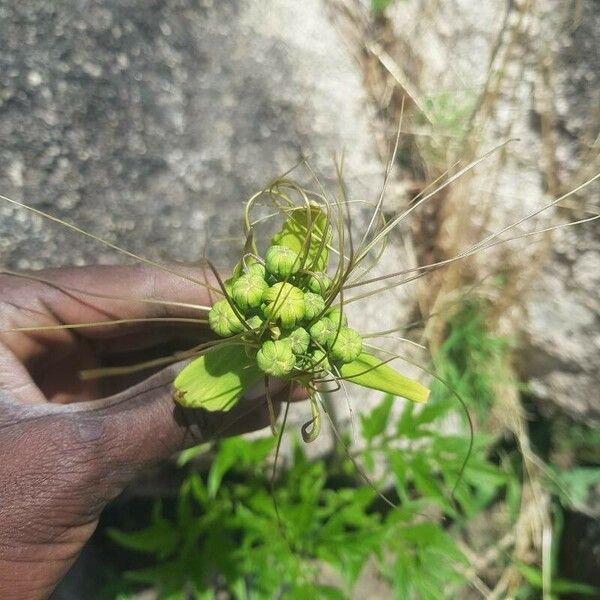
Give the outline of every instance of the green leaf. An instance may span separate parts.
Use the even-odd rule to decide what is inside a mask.
[[[576,507],[585,505],[591,489],[600,483],[600,468],[594,467],[576,467],[566,470],[556,470],[554,474],[553,483],[557,487],[559,495],[564,506],[572,506]]]
[[[178,375],[174,383],[176,391],[174,395],[176,401],[184,407],[199,408],[209,411],[228,411],[234,406],[248,387],[259,379],[262,375],[254,360],[247,357],[244,346],[224,344],[213,349],[188,364]]]
[[[552,579],[550,587],[552,592],[560,594],[564,594],[571,593],[575,594],[596,596],[598,593],[598,588],[584,583],[563,579]],[[542,589],[543,585],[543,579],[541,569],[526,564],[518,560],[515,564],[518,570],[528,583],[538,589]]]
[[[204,443],[186,449],[180,452],[177,458],[177,466],[181,467],[185,465],[194,459],[198,456],[207,452],[210,447],[210,443]]]
[[[400,374],[376,357],[370,354],[363,352],[356,360],[341,366],[339,370],[342,378],[365,387],[382,391],[397,396],[403,397],[414,402],[426,402],[429,395],[429,390],[419,383]]]
[[[361,415],[362,434],[365,439],[370,442],[376,437],[384,432],[389,419],[390,412],[393,404],[394,398],[391,394],[387,394],[383,399],[382,403],[375,408],[369,415]]]
[[[285,221],[281,230],[272,239],[273,244],[288,247],[302,256],[308,256],[304,268],[313,271],[324,271],[328,261],[328,245],[331,241],[332,235],[328,217],[319,206],[311,204],[310,208],[298,208],[292,211],[290,217]]]
[[[155,504],[153,511],[152,523],[147,528],[131,532],[127,532],[112,528],[107,531],[110,538],[122,546],[137,551],[156,555],[159,558],[163,559],[171,555],[177,548],[181,541],[181,537],[173,523],[162,516],[162,511],[161,502]]]

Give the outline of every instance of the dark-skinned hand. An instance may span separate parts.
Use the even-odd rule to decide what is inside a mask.
[[[122,376],[84,382],[79,377],[80,370],[109,365],[126,365],[159,355],[167,348],[190,349],[207,330],[196,323],[142,322],[86,328],[21,332],[6,332],[10,329],[123,319],[205,318],[205,313],[186,307],[140,302],[134,298],[158,299],[204,305],[211,303],[208,291],[195,283],[152,267],[92,267],[49,270],[33,274],[48,281],[44,282],[0,274],[0,598],[31,600],[47,598],[78,555],[96,527],[101,510],[144,469],[186,447],[218,437],[260,429],[269,423],[263,390],[257,389],[228,413],[182,410],[172,400],[172,383],[181,363],[150,375]],[[176,266],[177,270],[204,281],[204,270]],[[287,392],[281,391],[275,399],[286,400]],[[96,296],[73,290],[92,291]]]

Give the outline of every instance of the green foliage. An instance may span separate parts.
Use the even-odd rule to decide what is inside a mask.
[[[469,407],[474,409],[477,415],[486,415],[494,399],[494,387],[499,382],[517,384],[508,380],[503,368],[503,360],[512,345],[510,340],[490,334],[485,323],[486,313],[485,306],[475,300],[466,302],[462,310],[450,320],[448,337],[434,359],[437,374],[442,381],[433,382],[432,393],[451,399],[454,394],[451,390],[455,391]]]
[[[392,4],[395,0],[371,0],[371,9],[375,14],[379,14],[384,12],[386,8]]]
[[[460,597],[467,585],[468,562],[459,544],[474,517],[505,511],[514,525],[520,500],[521,477],[509,460],[500,460],[495,438],[478,430],[471,444],[466,418],[454,392],[459,393],[467,408],[484,414],[493,400],[493,384],[502,376],[501,365],[510,344],[487,333],[482,305],[470,302],[450,323],[447,339],[435,358],[436,371],[451,385],[434,384],[429,403],[420,405],[407,401],[398,412],[398,399],[389,393],[368,415],[360,415],[359,445],[340,446],[324,460],[308,461],[301,443],[294,444],[290,459],[273,482],[267,460],[275,448],[275,439],[230,438],[220,442],[208,473],[197,472],[190,460],[209,449],[205,446],[183,452],[179,462],[189,469],[172,512],[157,503],[148,527],[128,532],[111,530],[110,535],[118,544],[151,558],[148,566],[130,571],[125,576],[130,586],[155,586],[163,599],[214,598],[220,593],[238,599],[348,598],[368,563],[389,586],[390,598],[431,600]],[[549,484],[565,507],[584,502],[591,485],[599,483],[599,469],[576,468],[552,471]],[[536,564],[517,564],[524,582],[516,596],[525,599],[538,597],[542,582],[541,570]],[[567,592],[593,595],[593,587],[559,578],[555,555],[551,567],[551,594]],[[559,547],[561,511],[556,511],[554,548]],[[356,464],[357,459],[374,484],[366,485]],[[392,509],[384,501],[382,494],[398,505]]]
[[[554,469],[551,477],[548,483],[558,497],[565,508],[572,508],[576,509],[585,506],[592,487],[600,485],[600,467],[573,467],[569,469]]]
[[[447,589],[461,585],[465,559],[448,531],[436,522],[421,522],[420,514],[429,506],[440,507],[446,514],[458,517],[447,486],[455,484],[469,443],[463,437],[440,435],[437,421],[451,415],[457,408],[444,399],[420,409],[408,402],[396,423],[392,420],[393,396],[386,396],[370,415],[361,418],[362,437],[368,443],[364,455],[365,463],[383,462],[391,476],[375,483],[379,489],[393,484],[401,501],[401,508],[386,512],[376,508],[380,498],[373,488],[361,484],[360,475],[344,450],[328,463],[308,461],[299,443],[295,446],[291,463],[272,488],[264,464],[276,441],[270,438],[252,441],[241,438],[224,439],[206,477],[192,471],[181,488],[175,518],[168,520],[158,502],[149,527],[133,532],[111,531],[111,537],[124,547],[153,556],[154,566],[129,572],[126,576],[130,582],[151,584],[160,589],[162,599],[190,589],[204,599],[221,586],[236,598],[310,597],[347,598],[368,560],[372,559],[399,597],[441,598]],[[465,514],[488,504],[506,480],[505,474],[485,458],[485,443],[478,443],[456,500]],[[325,564],[337,574],[337,585],[323,586],[317,583]],[[344,477],[345,485],[329,484],[333,477]]]
[[[547,592],[549,598],[555,598],[559,595],[566,594],[574,594],[582,596],[598,597],[600,590],[594,586],[558,578],[553,578],[550,583],[550,588]],[[519,571],[529,585],[535,591],[530,597],[530,589],[524,587],[521,591],[521,598],[535,597],[543,588],[543,580],[541,570],[520,562],[516,566]]]
[[[459,90],[461,91],[443,92],[425,98],[424,109],[429,121],[425,119],[424,115],[420,115],[420,124],[428,130],[429,134],[418,137],[419,151],[426,163],[443,169],[447,168],[448,162],[453,161],[464,153],[464,145],[465,138],[469,131],[469,122],[477,101],[477,95],[471,90]]]

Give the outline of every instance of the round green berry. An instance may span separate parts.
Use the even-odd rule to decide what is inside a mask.
[[[325,307],[325,302],[321,296],[317,294],[310,292],[305,292],[304,296],[305,306],[305,313],[304,318],[310,321],[317,317],[324,311]]]
[[[244,326],[227,300],[222,300],[215,303],[208,314],[209,325],[212,331],[218,335],[223,337],[227,337],[244,330]]]
[[[326,317],[334,323],[336,330],[341,326],[347,325],[347,319],[342,310],[341,307],[337,306],[332,308],[326,313]]]
[[[264,342],[256,356],[257,365],[264,373],[275,376],[280,377],[287,375],[291,372],[295,364],[295,357],[289,343],[283,340],[273,341],[268,340]]]
[[[301,264],[301,260],[300,255],[291,249],[285,246],[281,246],[273,245],[267,251],[265,257],[265,262],[266,270],[273,275],[281,279],[285,278],[299,271]]]
[[[335,325],[329,319],[323,318],[316,322],[310,327],[309,331],[311,339],[316,342],[320,346],[327,347],[336,331]]]
[[[261,277],[264,280],[266,276],[266,270],[264,265],[258,262],[254,262],[248,266],[247,271],[247,275],[253,275]]]
[[[305,354],[308,349],[310,342],[310,335],[304,328],[299,327],[286,334],[282,339],[289,343],[293,353],[297,355]]]
[[[268,285],[264,279],[256,275],[250,274],[245,274],[238,279],[232,286],[232,296],[237,306],[243,311],[260,306],[264,292],[268,289]]]
[[[342,327],[338,332],[334,333],[330,350],[331,357],[336,361],[347,363],[355,360],[361,354],[363,341],[359,333],[354,329],[347,327]]]
[[[298,288],[288,283],[278,282],[266,290],[263,295],[263,301],[265,302],[264,311],[265,316],[272,320],[279,320],[284,328],[291,328],[304,318],[305,308],[304,293]]]

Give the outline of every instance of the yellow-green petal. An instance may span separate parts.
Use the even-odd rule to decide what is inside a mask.
[[[421,384],[402,375],[373,355],[363,352],[356,360],[339,366],[340,375],[344,379],[362,386],[399,396],[418,403],[427,401],[429,394],[429,390]]]
[[[247,388],[263,376],[254,359],[247,356],[243,345],[222,345],[215,348],[191,362],[179,373],[174,382],[174,400],[184,407],[199,408],[209,411],[229,411],[239,400]]]
[[[273,244],[287,247],[308,259],[303,267],[312,271],[324,271],[328,261],[328,245],[331,241],[332,237],[331,227],[327,216],[317,204],[311,204],[310,208],[297,208],[292,211],[290,217],[285,221],[281,230],[272,239]]]

